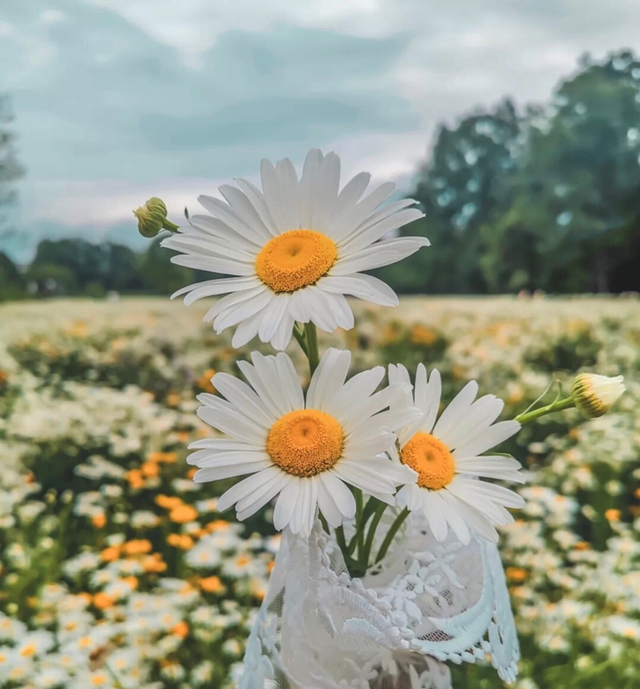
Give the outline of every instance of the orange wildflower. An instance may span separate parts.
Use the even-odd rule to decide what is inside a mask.
[[[160,494],[155,497],[155,501],[157,505],[165,509],[172,510],[183,504],[182,500],[178,497],[173,497],[162,494]]]
[[[187,473],[187,478],[192,479],[195,475],[197,473],[198,469],[197,467],[192,467],[194,468],[189,469]]]
[[[189,633],[189,625],[185,621],[181,621],[172,628],[171,631],[172,634],[179,637],[183,639],[187,637]]]
[[[142,565],[145,572],[150,573],[159,573],[165,571],[167,567],[166,563],[162,559],[162,555],[159,553],[154,553],[144,558]]]
[[[122,549],[125,554],[131,556],[146,554],[152,550],[152,545],[150,541],[146,539],[134,539],[123,544]]]
[[[433,344],[438,338],[437,333],[425,326],[421,325],[415,325],[411,331],[411,341],[415,344],[421,344],[429,346]]]
[[[160,469],[157,463],[150,461],[146,461],[141,465],[140,469],[142,473],[145,477],[155,477],[159,475]]]
[[[182,524],[194,521],[197,517],[198,513],[196,509],[188,505],[181,505],[171,510],[169,517],[171,521]]]
[[[207,532],[212,533],[218,531],[226,531],[229,527],[229,522],[219,519],[211,522],[206,525],[205,528]]]
[[[144,477],[141,471],[136,469],[128,471],[125,475],[126,480],[127,480],[132,488],[137,489],[144,487],[145,482]]]
[[[167,543],[172,546],[178,548],[185,550],[188,550],[192,548],[194,544],[194,540],[190,536],[186,534],[170,534],[167,538]]]
[[[178,456],[176,452],[166,452],[156,451],[148,454],[147,461],[157,463],[172,464],[178,461]]]
[[[120,556],[120,546],[110,546],[101,551],[101,555],[102,561],[109,562],[117,560]]]
[[[197,379],[197,383],[198,387],[206,392],[213,394],[215,393],[215,389],[213,384],[210,379],[215,375],[216,371],[213,369],[207,369],[202,376]]]
[[[91,520],[94,527],[100,529],[105,527],[106,521],[106,515],[103,513],[97,514],[93,516]]]
[[[139,582],[138,578],[134,576],[129,576],[121,579],[122,582],[127,584],[134,590],[138,589]]]
[[[604,515],[607,520],[611,522],[616,522],[620,520],[621,516],[621,511],[617,509],[609,509],[605,511]]]
[[[97,608],[101,610],[107,609],[113,606],[114,602],[113,599],[103,592],[99,592],[93,596],[93,605]]]
[[[519,582],[523,582],[527,577],[527,572],[525,569],[516,567],[508,567],[506,570],[506,576],[513,581]]]
[[[219,577],[215,576],[210,576],[200,580],[200,587],[205,591],[211,593],[219,593],[224,592],[225,588]]]

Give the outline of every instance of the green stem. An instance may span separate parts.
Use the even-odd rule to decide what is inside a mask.
[[[312,376],[315,371],[319,362],[319,352],[317,332],[316,327],[313,323],[309,322],[304,325],[304,334],[306,346],[306,352],[309,362],[310,372]]]
[[[387,503],[381,502],[376,506],[365,542],[361,561],[365,568],[368,568],[370,556],[374,541],[377,528],[386,509]]]
[[[567,398],[563,399],[529,412],[525,412],[515,417],[515,420],[524,425],[538,418],[554,412],[571,408],[575,406],[572,396]]]
[[[372,516],[376,510],[380,502],[375,498],[372,497],[367,500],[362,513],[361,522],[361,526],[364,530],[368,521]],[[357,534],[353,536],[353,537],[349,543],[349,554],[353,553],[356,545]]]
[[[339,547],[343,554],[346,566],[350,573],[352,573],[354,568],[355,562],[350,556],[348,550],[346,539],[343,526],[341,525],[335,529],[336,539]]]
[[[105,662],[104,666],[107,671],[111,676],[115,683],[115,686],[119,689],[124,689],[123,685],[119,678],[115,672],[111,667],[108,662]]]
[[[361,489],[354,489],[354,491],[356,502],[356,524],[357,546],[357,560],[360,562],[362,558],[364,547],[365,525],[363,517],[364,509],[364,498]]]
[[[380,562],[386,554],[394,538],[401,526],[409,515],[409,510],[405,507],[398,515],[392,524],[384,539],[377,556],[376,563]]]
[[[308,358],[307,349],[304,333],[299,327],[298,323],[294,323],[293,334],[301,348],[306,357]]]
[[[165,229],[171,232],[177,232],[179,226],[165,218],[163,221],[163,229]]]

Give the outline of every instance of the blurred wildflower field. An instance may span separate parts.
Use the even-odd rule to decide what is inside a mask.
[[[234,361],[247,357],[201,322],[206,306],[185,307],[162,299],[128,299],[117,301],[64,300],[0,305],[0,688],[231,689],[239,672],[245,639],[265,589],[278,541],[263,514],[238,525],[229,513],[218,514],[212,486],[193,484],[186,458],[188,443],[211,433],[195,416],[198,392],[213,391],[209,378],[219,369],[235,373]],[[478,379],[481,392],[497,394],[506,400],[505,418],[521,411],[545,389],[553,373],[568,387],[576,369],[625,376],[628,391],[606,417],[583,423],[575,410],[526,426],[509,449],[525,466],[529,483],[520,489],[528,504],[502,533],[501,546],[523,651],[518,689],[633,688],[640,686],[640,304],[637,299],[410,299],[394,310],[357,309],[358,329],[322,341],[352,348],[356,369],[401,362],[414,369],[419,360],[442,371],[446,402],[470,379]],[[454,669],[454,687],[494,688],[502,684],[490,668],[468,666]]]

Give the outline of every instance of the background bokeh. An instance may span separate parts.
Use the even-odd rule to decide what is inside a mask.
[[[522,431],[508,449],[526,466],[525,507],[502,536],[502,550],[523,651],[518,689],[635,689],[640,683],[640,382],[640,60],[636,58],[640,6],[632,0],[539,0],[433,3],[422,0],[320,0],[314,3],[207,0],[4,0],[0,5],[0,432],[0,689],[233,689],[247,635],[279,545],[267,512],[241,525],[215,509],[222,486],[193,485],[185,446],[210,432],[195,416],[197,393],[212,390],[210,376],[247,356],[201,322],[206,306],[168,302],[168,293],[203,276],[169,263],[169,252],[138,234],[131,210],[154,194],[165,198],[172,221],[236,175],[256,180],[261,157],[290,157],[298,167],[309,147],[337,150],[346,176],[367,168],[376,182],[396,180],[399,194],[415,197],[427,215],[405,231],[430,237],[432,247],[378,273],[403,295],[397,310],[356,305],[356,329],[320,341],[352,349],[357,370],[381,363],[425,364],[442,370],[447,401],[471,378],[506,401],[505,419],[525,409],[556,376],[566,389],[578,369],[625,377],[628,391],[606,417],[588,423],[574,411],[546,418]],[[497,688],[502,684],[489,666],[453,667],[455,687]]]

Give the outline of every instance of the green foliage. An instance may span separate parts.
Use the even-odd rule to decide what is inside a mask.
[[[171,293],[184,286],[194,281],[194,273],[191,269],[178,266],[170,262],[171,256],[167,250],[162,248],[159,240],[154,240],[150,245],[142,260],[141,267],[141,274],[146,288],[153,293],[164,294]]]
[[[18,683],[6,683],[0,663],[0,688],[29,687],[67,651],[69,621],[80,624],[73,638],[97,637],[123,687],[148,687],[152,678],[162,687],[202,686],[231,689],[231,665],[240,659],[255,610],[264,594],[272,549],[270,514],[261,511],[241,528],[230,514],[217,514],[215,498],[231,484],[195,484],[188,480],[187,445],[204,434],[194,412],[195,394],[214,391],[210,379],[214,371],[235,372],[237,359],[246,359],[254,343],[238,351],[230,347],[230,334],[216,335],[202,321],[203,305],[179,310],[165,298],[94,302],[77,300],[0,305],[0,491],[3,496],[0,527],[0,632],[12,624],[1,648],[19,659],[27,675]],[[522,412],[555,375],[567,391],[577,365],[613,375],[624,372],[629,390],[606,416],[589,422],[571,410],[528,425],[504,448],[527,466],[528,483],[518,488],[528,504],[501,533],[500,545],[522,650],[520,679],[513,689],[635,689],[640,656],[637,588],[640,559],[640,436],[636,424],[640,407],[640,300],[634,299],[405,298],[396,311],[357,306],[358,329],[323,337],[320,345],[352,348],[355,372],[383,363],[402,362],[413,371],[420,360],[441,371],[445,404],[471,379],[477,379],[482,393],[495,393],[505,401],[504,420]],[[95,649],[80,647],[54,689],[112,685],[104,667],[88,662]],[[454,687],[497,689],[504,686],[489,662],[451,666]],[[21,645],[44,639],[52,642],[33,659],[22,661]],[[188,524],[175,517],[167,499],[187,509]],[[298,371],[306,370],[299,349],[290,347]],[[212,662],[206,682],[200,680],[205,662]],[[172,672],[184,673],[180,682],[174,682]]]
[[[31,264],[26,274],[27,280],[34,285],[38,293],[47,295],[60,294],[74,294],[77,290],[77,283],[73,272],[70,268],[52,263]]]
[[[490,111],[477,112],[462,118],[454,128],[443,126],[439,130],[431,157],[418,173],[416,189],[410,194],[419,201],[426,214],[425,218],[407,227],[403,233],[426,235],[432,242],[432,246],[395,266],[380,271],[383,278],[388,280],[401,291],[416,292],[447,293],[484,292],[487,286],[477,258],[482,248],[479,230],[495,207],[501,186],[517,165],[517,157],[521,143],[521,122],[511,101],[506,100]]]
[[[580,71],[560,84],[548,106],[529,108],[521,115],[509,100],[492,109],[463,116],[454,127],[441,126],[430,158],[421,169],[411,196],[419,201],[427,217],[405,229],[403,233],[427,235],[433,246],[402,263],[379,271],[382,277],[403,292],[457,293],[510,292],[541,289],[552,292],[614,291],[639,290],[640,234],[640,64],[630,52],[622,51],[597,64],[584,57]]]
[[[640,117],[640,64],[630,53],[621,52],[600,65],[583,60],[583,70],[560,85],[549,108],[544,113],[531,113],[528,123],[527,141],[513,175],[507,178],[500,191],[500,201],[480,231],[487,245],[481,262],[490,291],[502,291],[523,288],[565,292],[619,290],[640,287],[637,276],[635,282],[611,281],[618,270],[634,253],[639,259],[637,234],[640,205],[637,198],[640,187],[640,131],[637,127]]]
[[[115,244],[93,244],[82,239],[63,239],[61,240],[43,240],[38,246],[36,254],[29,271],[32,275],[34,270],[41,270],[43,266],[55,266],[68,272],[73,278],[72,283],[65,283],[64,287],[72,293],[85,293],[90,285],[93,292],[113,290],[120,291],[135,291],[143,286],[139,275],[137,254],[130,248]]]
[[[5,253],[0,252],[0,301],[21,297],[23,287],[23,280],[16,266]]]

